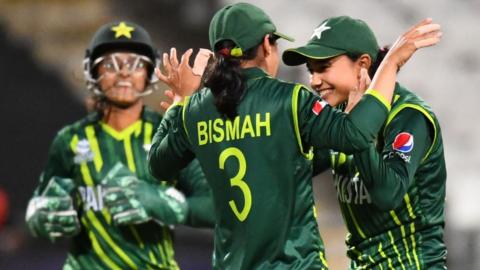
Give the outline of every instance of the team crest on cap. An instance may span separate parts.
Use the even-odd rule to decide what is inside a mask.
[[[127,25],[125,22],[121,22],[116,26],[112,27],[111,30],[115,32],[115,38],[118,38],[124,36],[129,39],[132,39],[131,32],[133,32],[135,28]]]
[[[414,143],[414,139],[413,135],[407,132],[401,132],[396,136],[394,141],[392,145],[392,148],[397,151],[404,153],[408,153],[409,152],[413,149]]]
[[[331,29],[331,27],[327,26],[327,22],[324,22],[324,23],[315,29],[314,28],[314,32],[311,37],[312,39],[315,35],[317,38],[318,39],[322,38],[321,37],[322,32],[326,31],[327,30]]]
[[[321,111],[322,111],[324,107],[328,105],[328,103],[322,100],[322,101],[317,100],[313,105],[312,110],[312,111],[315,115],[319,115]]]

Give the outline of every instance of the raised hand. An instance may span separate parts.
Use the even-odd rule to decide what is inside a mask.
[[[431,17],[423,20],[419,23],[411,27],[409,30],[399,37],[389,50],[389,51],[385,57],[389,61],[391,61],[396,64],[398,68],[402,67],[408,60],[412,56],[415,51],[421,48],[432,46],[438,43],[442,35],[441,28],[439,24],[433,23]]]
[[[156,68],[155,72],[158,78],[170,87],[174,94],[174,101],[178,101],[183,99],[186,96],[192,95],[200,86],[202,76],[212,52],[206,49],[200,49],[196,56],[193,67],[190,66],[189,61],[193,51],[192,49],[187,50],[182,56],[180,62],[178,61],[176,48],[172,48],[169,55],[166,53],[163,54],[163,65],[165,74],[160,70]]]
[[[434,45],[438,43],[442,35],[440,31],[440,25],[432,23],[432,19],[428,18],[415,25],[397,39],[395,43],[394,43],[378,68],[370,85],[370,88],[375,90],[384,98],[384,102],[391,104],[393,93],[395,86],[396,78],[399,68],[403,66],[418,49]]]

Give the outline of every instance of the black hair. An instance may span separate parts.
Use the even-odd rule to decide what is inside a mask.
[[[215,58],[211,64],[207,68],[204,79],[204,85],[210,89],[215,99],[214,103],[219,113],[223,116],[225,116],[230,119],[234,119],[238,115],[237,111],[237,107],[243,97],[245,90],[245,79],[241,71],[241,62],[245,60],[253,60],[257,55],[257,49],[260,44],[243,52],[241,56],[238,57],[230,55],[231,50],[237,46],[232,40],[224,40],[218,43],[217,43],[214,49],[215,53]],[[271,35],[269,39],[270,44],[274,44],[278,37]]]
[[[389,46],[385,46],[381,48],[380,48],[377,54],[377,56],[375,62],[372,62],[372,63],[368,71],[368,74],[372,79],[375,74],[378,68],[385,57],[389,50]],[[355,61],[359,59],[361,55],[366,54],[364,53],[346,53],[347,57],[353,61]]]

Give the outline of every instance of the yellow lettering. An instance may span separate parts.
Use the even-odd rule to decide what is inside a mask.
[[[245,134],[249,133],[250,135],[250,137],[255,137],[255,131],[254,131],[250,116],[251,115],[246,115],[242,126],[242,130],[240,138],[245,138]]]
[[[245,115],[244,117],[236,116],[233,120],[220,118],[197,122],[198,144],[203,145],[213,143],[218,143],[224,141],[224,140],[229,141],[242,139],[250,137],[253,138],[263,136],[271,136],[270,112],[266,112],[262,118],[262,113],[256,113],[255,116],[251,115]]]
[[[270,122],[270,114],[268,111],[265,115],[265,121],[261,121],[261,114],[259,113],[256,114],[256,132],[257,136],[261,136],[261,128],[264,127],[265,129],[265,134],[266,136],[270,136],[271,135]]]
[[[213,136],[213,140],[216,142],[220,142],[224,140],[224,129],[223,131],[224,121],[220,118],[218,118],[214,120],[213,125],[214,132]]]
[[[209,120],[208,123],[208,142],[211,143],[212,143],[212,120]]]
[[[239,123],[240,119],[238,115],[234,120],[233,122],[229,119],[227,119],[226,124],[226,139],[227,141],[234,140],[239,138]]]
[[[207,127],[207,123],[204,121],[202,121],[197,123],[198,142],[199,145],[203,145],[207,143],[208,139]]]

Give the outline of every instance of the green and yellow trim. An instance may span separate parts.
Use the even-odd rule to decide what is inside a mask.
[[[391,106],[390,102],[387,101],[385,97],[376,90],[372,89],[367,89],[369,90],[366,90],[365,94],[371,95],[380,101],[387,109],[390,113],[391,107]]]
[[[406,253],[407,258],[410,266],[412,265],[412,263],[410,255],[409,247],[407,242],[405,230],[405,226],[403,225],[401,225],[400,228],[401,230],[402,240],[405,247]]]
[[[413,222],[410,225],[411,235],[410,235],[412,243],[412,249],[415,262],[417,270],[418,269],[420,269],[420,264],[416,250],[416,246],[415,231],[415,226]]]
[[[160,263],[161,268],[162,267],[166,267],[167,263],[165,252],[162,245],[159,242],[158,246],[158,249],[162,263]]]
[[[325,267],[327,267],[328,270],[328,265],[327,261],[325,257],[325,253],[323,251],[319,251],[319,256],[322,263]]]
[[[401,259],[401,256],[397,247],[394,240],[393,233],[392,235],[391,231],[388,231],[388,235],[390,239],[390,243],[393,247],[394,251],[396,254],[399,262],[402,268],[402,270],[406,270],[404,265]]]
[[[166,252],[168,263],[171,267],[172,270],[175,269],[179,269],[179,268],[174,258],[173,242],[171,238],[171,235],[169,231],[166,227],[163,227],[164,243],[165,250]]]
[[[122,130],[123,131],[118,131],[102,121],[100,121],[100,125],[106,133],[113,137],[115,139],[119,141],[129,137],[130,137],[134,132],[137,137],[141,132],[142,122],[142,120],[138,120],[132,124],[128,127]]]
[[[171,104],[167,109],[165,112],[165,114],[170,110],[176,106],[184,106],[184,100],[187,98],[189,98],[189,96],[186,96],[183,100],[179,101],[176,101]]]
[[[127,161],[127,164],[130,171],[134,173],[136,172],[135,158],[134,157],[131,139],[131,137],[129,136],[124,139],[124,148]]]
[[[389,269],[396,270],[393,268],[392,261],[389,257],[388,258],[382,249],[382,243],[379,243],[378,247],[378,251],[382,258],[387,259],[388,263],[388,264]]]
[[[413,221],[416,217],[416,215],[414,213],[410,198],[408,193],[406,193],[404,197],[404,198],[407,208],[410,217]]]
[[[81,219],[88,219],[89,221],[97,231],[100,235],[108,244],[119,257],[128,265],[133,269],[137,269],[137,267],[134,263],[120,247],[116,244],[103,227],[100,222],[95,215],[92,210],[88,210]],[[101,248],[94,234],[90,231],[89,236],[92,242],[92,245],[97,245],[96,249],[94,249],[97,255],[104,260],[107,265],[114,267],[114,269],[122,269],[120,268],[115,268],[116,265],[111,261],[107,262],[108,258],[105,258],[105,254]],[[90,171],[86,162],[82,162],[80,165],[80,169],[84,183],[88,186],[94,187],[94,183],[92,178],[90,174]],[[78,143],[78,137],[76,134],[72,139],[70,146],[75,153],[76,150],[76,143]],[[86,221],[83,222],[86,223]]]
[[[184,100],[184,104],[182,110],[182,121],[184,130],[190,143],[192,143],[189,132],[188,131],[186,125],[186,109],[188,106],[190,100],[190,96],[186,96]]]
[[[137,230],[134,226],[130,225],[129,228],[132,234],[141,247],[139,248],[145,249],[145,246],[141,237]],[[153,265],[157,265],[158,263],[158,262],[153,253],[151,250],[148,251],[149,257]]]
[[[144,145],[149,145],[151,144],[153,129],[153,124],[148,122],[145,122],[144,125]]]
[[[307,59],[322,60],[332,58],[341,55],[346,53],[342,51],[342,52],[335,53],[331,55],[323,56],[314,56],[313,54],[309,54],[300,50],[300,48],[304,48],[302,47],[298,48],[294,48],[285,50],[284,54],[289,52],[291,53],[295,53],[304,57],[305,59],[305,63]]]
[[[86,213],[87,218],[96,230],[112,249],[131,269],[138,269],[138,268],[135,264],[127,255],[123,250],[123,249],[118,246],[103,227],[100,222],[95,215],[92,210],[88,210]]]
[[[77,146],[79,139],[78,140],[78,135],[75,134],[72,138],[70,142],[70,147],[73,153],[77,153]]]
[[[103,161],[99,147],[98,141],[95,134],[94,127],[91,125],[85,127],[85,133],[86,135],[92,151],[94,155],[94,159],[93,159],[96,171],[99,172],[101,169],[103,165]]]
[[[348,204],[346,204],[347,207],[350,214],[350,216],[354,224],[356,229],[360,236],[364,239],[366,239],[366,236],[362,229],[360,227],[355,217],[350,205]]]
[[[292,115],[294,126],[295,133],[300,151],[305,158],[309,160],[313,160],[313,152],[311,147],[308,152],[305,152],[303,148],[303,144],[301,138],[298,120],[298,97],[301,89],[306,87],[300,84],[296,84],[293,90],[292,97]]]
[[[92,242],[92,247],[95,252],[99,257],[109,268],[109,269],[118,270],[116,269],[121,270],[122,268],[120,267],[111,260],[105,253],[101,247],[94,233],[89,228],[88,221],[87,223],[86,219],[84,215],[81,219],[83,224],[88,230],[88,235]]]
[[[411,264],[412,266],[412,262],[411,260],[409,247],[407,241],[406,233],[405,231],[405,227],[401,222],[393,209],[392,211],[391,209],[390,213],[396,225],[400,226],[403,244],[404,244],[407,258],[410,266]],[[414,257],[416,265],[417,265],[417,269],[419,269],[419,264],[418,257],[416,253],[416,242],[414,234],[415,232],[415,225],[413,221],[410,225],[411,235],[410,234],[412,245],[412,253]],[[407,208],[410,216],[413,220],[416,217],[413,213],[409,198],[407,193],[404,198],[407,204]],[[390,231],[389,232],[389,236],[392,237]],[[402,264],[402,269],[403,267],[403,262]],[[395,245],[394,248],[396,249]]]

